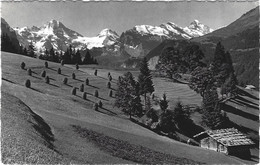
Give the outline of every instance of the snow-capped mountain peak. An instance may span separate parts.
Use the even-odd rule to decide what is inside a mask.
[[[187,33],[191,34],[193,37],[197,37],[202,36],[209,33],[213,31],[214,30],[208,27],[208,26],[201,23],[197,20],[195,19],[194,21],[190,23],[191,24],[183,29],[186,33]]]

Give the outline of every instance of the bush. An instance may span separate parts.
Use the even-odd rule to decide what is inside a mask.
[[[107,84],[107,88],[111,89],[111,83],[109,81]]]
[[[84,92],[84,84],[81,84],[80,89],[81,92]]]
[[[110,74],[109,78],[109,81],[112,81],[112,76]]]
[[[57,73],[60,74],[61,74],[61,70],[62,69],[58,68]]]
[[[31,83],[29,79],[28,78],[25,82],[25,86],[28,88],[32,87],[31,86]]]
[[[69,79],[65,77],[63,80],[63,84],[67,84],[68,80]]]
[[[72,79],[76,79],[76,77],[75,73],[72,73]]]
[[[27,73],[30,77],[32,75],[32,71],[29,67],[29,69],[27,69]]]
[[[94,75],[97,76],[97,70],[95,70]]]
[[[46,75],[46,71],[44,69],[41,73],[41,77],[45,77]]]
[[[71,90],[72,95],[76,95],[76,89],[78,88],[74,87],[73,86],[72,92]]]
[[[89,85],[89,80],[90,79],[86,78],[85,83],[87,85]]]
[[[87,98],[87,93],[85,92],[84,91],[82,96],[85,101]]]
[[[49,84],[50,82],[49,76],[46,76],[45,79],[45,83]]]
[[[95,90],[94,95],[95,97],[99,97],[99,95],[98,90]]]
[[[109,97],[112,97],[113,95],[113,91],[111,89],[109,92]]]
[[[20,69],[25,69],[25,65],[26,66],[24,62],[22,62],[20,66],[22,68]]]
[[[76,66],[75,66],[77,70],[79,69],[79,65],[77,63]]]
[[[45,61],[45,68],[48,68],[48,63],[49,62]]]
[[[64,64],[64,61],[62,59],[61,61],[61,66],[65,65]]]
[[[98,105],[101,109],[103,105],[103,104],[101,100],[99,100]]]
[[[93,105],[93,109],[97,111],[98,109],[98,103],[94,103]]]

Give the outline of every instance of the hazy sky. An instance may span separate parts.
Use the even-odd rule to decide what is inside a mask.
[[[2,9],[1,7],[2,16],[12,27],[37,26],[41,26],[52,19],[55,19],[62,22],[67,27],[78,32],[83,35],[89,37],[96,36],[103,28],[109,28],[115,31],[120,35],[124,31],[140,24],[157,25],[168,22],[173,22],[180,26],[184,27],[190,24],[194,19],[198,19],[202,23],[207,25],[214,29],[216,29],[227,25],[234,21],[243,14],[256,6],[256,2],[193,2],[195,1],[187,2],[188,1],[180,2],[84,2],[80,1],[74,2],[69,1],[63,2],[43,2],[36,1],[32,2],[2,2]]]

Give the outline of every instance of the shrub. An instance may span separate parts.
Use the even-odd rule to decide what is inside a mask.
[[[81,84],[80,89],[81,92],[84,92],[84,84]]]
[[[76,66],[75,66],[77,70],[79,69],[79,65],[77,63]]]
[[[109,92],[109,97],[112,97],[113,95],[113,91],[111,89]]]
[[[95,90],[94,95],[95,97],[99,97],[99,95],[98,90]]]
[[[87,85],[89,85],[89,80],[90,79],[86,78],[85,83]]]
[[[63,80],[63,84],[67,84],[68,80],[69,79],[65,77]]]
[[[72,95],[76,95],[76,87],[73,87],[72,92],[71,90]]]
[[[20,66],[22,68],[20,69],[25,69],[25,65],[26,66],[24,62],[22,62]]]
[[[49,76],[47,76],[45,77],[45,81],[48,85],[50,83],[50,79]]]
[[[72,73],[72,79],[76,79],[76,77],[75,73]]]
[[[48,63],[49,62],[45,61],[45,68],[48,68]]]
[[[98,109],[98,103],[94,103],[93,105],[93,109],[97,111]]]
[[[57,73],[60,74],[61,74],[61,70],[62,69],[58,68]]]
[[[64,64],[64,61],[62,59],[61,61],[61,66],[65,65]]]
[[[87,98],[87,93],[85,92],[84,91],[82,96],[85,101]]]
[[[97,76],[97,70],[95,70],[94,75]]]
[[[99,100],[98,105],[101,109],[103,105],[103,104],[101,100]]]
[[[44,69],[41,73],[41,77],[45,77],[46,75],[46,71]]]
[[[28,78],[25,82],[25,86],[28,88],[32,87],[31,86],[31,83],[29,79]]]
[[[27,73],[30,77],[32,75],[32,71],[29,67],[29,69],[27,69]]]
[[[109,88],[111,88],[111,83],[109,81],[107,84],[107,88],[111,89]]]

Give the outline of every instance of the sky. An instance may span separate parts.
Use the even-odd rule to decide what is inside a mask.
[[[191,0],[190,2],[185,1],[179,2],[129,2],[88,2],[78,1],[74,2],[70,1],[62,2],[46,2],[42,1],[2,2],[1,15],[8,23],[12,27],[31,27],[34,25],[39,27],[52,19],[60,21],[67,27],[85,36],[90,37],[96,36],[100,31],[106,28],[116,31],[119,35],[124,31],[132,28],[136,25],[143,25],[143,24],[156,26],[163,23],[172,22],[182,27],[188,26],[192,21],[196,19],[214,29],[226,26],[236,20],[243,14],[257,6],[257,3],[252,1],[234,2],[200,2]]]

